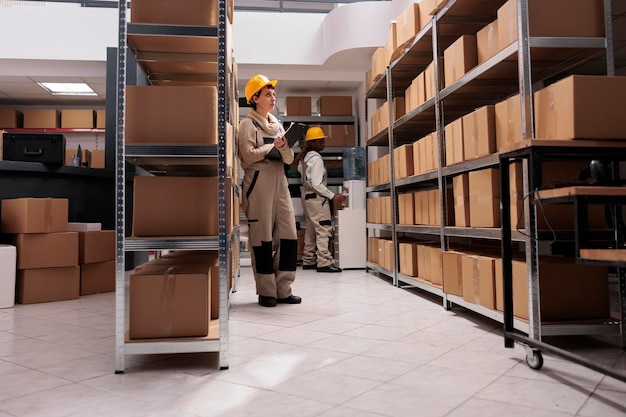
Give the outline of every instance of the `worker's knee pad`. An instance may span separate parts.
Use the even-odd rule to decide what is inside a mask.
[[[272,246],[272,242],[262,241],[260,246],[254,246],[253,250],[255,258],[256,272],[260,274],[270,274],[274,273],[273,266]]]
[[[280,239],[280,251],[279,266],[279,270],[284,271],[295,271],[297,264],[297,239]]]

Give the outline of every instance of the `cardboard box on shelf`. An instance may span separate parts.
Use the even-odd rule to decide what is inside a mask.
[[[412,3],[397,16],[396,21],[396,39],[398,47],[403,46],[411,41],[420,30],[419,5],[418,3]]]
[[[480,64],[486,61],[500,51],[500,45],[498,39],[498,21],[496,19],[477,32],[476,36],[477,44],[477,64]]]
[[[465,160],[470,160],[489,155],[497,151],[496,136],[495,105],[487,105],[479,108],[463,117],[463,132],[464,156]]]
[[[103,229],[101,223],[76,222],[68,222],[67,231],[80,232],[95,231],[99,231]]]
[[[214,236],[218,234],[217,177],[179,177],[135,176],[133,219],[133,236]]]
[[[444,50],[444,87],[450,86],[477,65],[478,61],[477,56],[477,46],[476,35],[462,35],[451,45]]]
[[[470,227],[470,209],[471,211],[469,196],[469,173],[464,173],[453,177],[453,188],[454,210],[455,225],[459,227]]]
[[[90,167],[93,168],[105,169],[105,153],[104,149],[93,149],[95,150],[91,150],[91,163]]]
[[[529,33],[530,37],[604,37],[604,18],[602,1],[592,0],[528,0],[528,13]],[[501,49],[516,41],[518,33],[517,24],[517,0],[509,0],[497,11],[499,45]],[[567,19],[563,14],[566,9]]]
[[[285,98],[285,111],[287,116],[306,116],[308,117],[312,115],[312,97],[308,96],[289,96]]]
[[[55,109],[25,109],[23,112],[23,128],[60,128],[61,124],[61,115],[59,111]]]
[[[94,129],[96,122],[96,112],[92,109],[61,109],[61,128],[90,129]]]
[[[113,260],[109,261],[90,263],[80,265],[80,296],[115,291],[115,284],[116,272],[115,274],[116,262]]]
[[[217,88],[210,86],[129,86],[127,90],[126,131],[125,135],[127,144],[217,144]]]
[[[16,109],[8,108],[0,108],[0,129],[13,128],[23,128],[23,113]]]
[[[554,256],[540,256],[539,261],[539,281],[540,311],[541,321],[582,320],[605,318],[610,317],[610,309],[608,275],[606,267],[591,265],[577,264],[571,259]],[[528,279],[526,262],[522,259],[514,259],[512,263],[513,277],[513,308],[514,316],[526,320],[528,319]],[[501,260],[496,260],[496,288],[497,302],[496,309],[503,310],[502,289],[502,267]]]
[[[495,168],[489,168],[470,172],[469,175],[470,227],[485,227],[487,228],[500,227],[500,192],[499,169]]]
[[[317,109],[321,116],[353,116],[352,102],[353,100],[351,96],[320,96],[317,101]]]
[[[463,253],[455,251],[444,251],[442,254],[443,287],[444,293],[463,297],[463,286],[462,263],[462,259]]]
[[[95,128],[98,129],[105,129],[106,127],[106,110],[102,109],[98,110],[96,110],[96,123]]]
[[[446,125],[444,129],[446,153],[445,156],[446,158],[445,165],[451,165],[465,161],[464,160],[463,126],[463,118],[459,118]]]
[[[462,258],[463,294],[463,299],[468,302],[486,307],[491,309],[495,309],[495,272],[494,268],[495,262],[495,258],[476,254],[471,254],[465,253]]]
[[[394,178],[399,179],[406,178],[414,175],[413,147],[413,143],[402,145],[394,149]]]
[[[179,0],[175,3],[168,0],[134,0],[132,7],[130,18],[133,23],[165,24],[180,25],[209,26],[217,26],[218,22],[218,2],[214,0]]]
[[[417,246],[418,246],[416,242],[399,242],[399,272],[405,275],[414,277],[418,277],[417,250]]]
[[[172,337],[202,337],[207,335],[210,315],[211,285],[209,285],[211,273],[208,266],[200,264],[183,264],[169,265],[149,264],[137,270],[130,274],[129,309],[129,338],[134,339]]]
[[[62,267],[74,266],[78,265],[79,241],[77,232],[55,232],[51,233],[21,233],[14,235],[15,245],[17,249],[17,269],[24,269]]]
[[[8,199],[2,200],[2,204],[0,230],[3,233],[39,233],[62,232],[67,231],[69,203],[68,199],[60,198],[19,198],[15,199]]]
[[[548,86],[534,93],[536,137],[542,139],[556,139],[560,140],[583,139],[626,139],[626,126],[623,122],[623,110],[626,106],[626,77],[571,75]]]
[[[26,304],[47,302],[69,300],[79,298],[80,286],[80,266],[71,266],[69,267],[25,269],[18,270],[16,288],[16,302],[22,304]]]

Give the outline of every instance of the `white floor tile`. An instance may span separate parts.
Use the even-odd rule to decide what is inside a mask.
[[[458,307],[444,309],[440,298],[416,289],[395,288],[389,280],[357,269],[331,275],[298,269],[293,293],[303,297],[303,304],[267,308],[259,306],[250,267],[243,267],[231,298],[228,370],[219,370],[219,354],[211,353],[125,356],[125,374],[115,374],[115,294],[97,294],[62,302],[22,305],[0,310],[0,417],[248,417],[494,417],[498,416],[569,417],[626,416],[626,383],[544,352],[544,368],[535,371],[526,366],[524,348],[517,344],[514,349],[505,348],[500,324]],[[547,339],[566,349],[626,373],[626,355],[614,335],[600,338],[558,337]]]

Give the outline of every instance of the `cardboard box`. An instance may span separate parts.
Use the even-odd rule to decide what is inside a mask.
[[[55,232],[53,233],[20,233],[15,235],[15,245],[17,249],[17,269],[23,269],[65,267],[78,265],[79,241],[77,232]]]
[[[353,100],[351,96],[320,96],[317,102],[317,107],[318,111],[321,116],[353,116],[352,103]]]
[[[127,143],[132,144],[217,144],[217,88],[212,86],[129,86],[127,90],[126,113],[126,127],[125,138]]]
[[[626,125],[623,121],[623,110],[626,106],[626,77],[592,76],[571,75],[534,93],[536,136],[541,139],[557,139],[561,140],[582,139],[626,139]]]
[[[464,156],[465,160],[470,160],[489,155],[497,151],[496,138],[495,105],[486,105],[462,117],[463,123],[463,136]]]
[[[490,168],[469,172],[469,192],[470,214],[470,227],[485,227],[489,228],[496,227],[500,227],[500,192],[499,169],[495,168]]]
[[[417,254],[419,277],[421,279],[430,282],[431,280],[431,263],[430,248],[428,245],[420,244],[417,248]]]
[[[453,177],[454,216],[455,220],[455,225],[459,227],[470,227],[470,213],[471,209],[469,195],[469,175],[465,173]]]
[[[15,109],[7,108],[0,108],[0,128],[23,128],[23,113]]]
[[[477,64],[480,64],[486,61],[500,51],[500,45],[498,39],[498,21],[496,19],[477,32],[476,36],[477,46]]]
[[[478,61],[477,56],[477,44],[476,35],[462,35],[451,45],[444,50],[444,87],[448,87],[461,78],[468,72],[477,65]]]
[[[403,194],[398,194],[398,224],[411,225],[415,224],[415,216],[414,193],[407,193]]]
[[[417,277],[418,275],[417,252],[417,244],[414,242],[399,242],[399,260],[400,264],[399,271],[400,273],[408,276]]]
[[[201,264],[181,264],[177,265],[148,265],[130,274],[129,315],[130,319],[129,328],[129,338],[134,339],[170,337],[202,337],[208,335],[208,330],[210,311],[211,289],[209,284],[210,276],[210,268]]]
[[[312,97],[308,96],[297,97],[295,96],[289,96],[285,98],[285,111],[286,115],[291,116],[306,116],[308,117],[312,115]]]
[[[327,147],[349,147],[356,146],[355,126],[352,124],[350,125],[324,125],[323,130],[329,137],[325,142]]]
[[[26,269],[18,270],[16,301],[21,304],[27,304],[57,301],[70,300],[79,298],[80,278],[80,266],[72,266],[70,267]]]
[[[104,169],[105,167],[105,150],[103,149],[96,149],[91,151],[91,168],[95,168]]]
[[[528,11],[529,35],[533,37],[604,37],[604,28],[603,5],[602,1],[594,0],[528,0]],[[517,25],[517,0],[509,0],[497,11],[499,45],[501,49],[516,41],[518,32]],[[564,11],[567,11],[567,18],[564,18]]]
[[[463,297],[465,301],[492,309],[495,309],[495,281],[494,258],[475,254],[466,254],[462,255]]]
[[[112,260],[110,261],[100,262],[84,264],[80,265],[80,296],[99,293],[111,292],[115,291],[116,265],[116,261]]]
[[[78,236],[79,246],[79,255],[78,259],[80,264],[97,263],[106,261],[115,260],[116,250],[116,232],[113,230],[103,230],[99,231],[87,231],[79,232]]]
[[[59,111],[55,109],[25,109],[23,113],[23,128],[60,128],[61,124],[61,116]]]
[[[74,222],[68,222],[67,231],[80,232],[94,231],[98,231],[102,230],[101,223]]]
[[[135,176],[133,223],[133,236],[218,236],[217,177],[179,177]]]
[[[60,198],[19,198],[17,199],[8,199],[2,200],[0,230],[3,233],[39,233],[62,232],[67,231],[69,202],[68,199]]]
[[[462,261],[463,253],[454,251],[443,251],[442,256],[443,290],[447,294],[463,296],[463,286]]]
[[[94,110],[90,109],[61,109],[61,128],[94,129],[96,122],[96,114]]]
[[[446,4],[448,0],[421,0],[419,3],[420,17],[420,27],[422,28],[432,19],[434,14],[439,10]]]
[[[413,147],[413,144],[406,144],[398,147],[394,149],[394,178],[397,179],[406,178],[414,175]]]
[[[106,110],[102,109],[98,110],[96,110],[96,123],[95,128],[98,129],[105,129],[106,127]]]
[[[428,253],[430,257],[430,282],[434,285],[442,287],[443,283],[443,265],[442,252],[440,247],[428,247],[426,253]]]
[[[444,127],[446,155],[446,165],[451,165],[465,161],[464,160],[463,128],[463,118],[458,118]]]
[[[396,40],[399,48],[412,41],[415,36],[420,30],[419,7],[419,3],[412,3],[397,16],[396,21]]]
[[[508,150],[517,142],[522,141],[522,136],[521,131],[522,127],[521,122],[521,108],[520,95],[517,94],[496,104],[495,109],[496,139],[497,151]]]
[[[540,313],[542,322],[569,320],[581,320],[606,318],[610,316],[609,290],[607,268],[599,266],[576,264],[571,259],[552,256],[539,257],[539,279]],[[516,259],[512,261],[513,281],[513,308],[514,316],[528,321],[528,285],[527,266],[525,261]],[[496,263],[496,293],[499,294],[496,309],[503,310],[502,291],[502,266],[501,260]]]
[[[133,23],[167,24],[178,25],[217,26],[218,22],[218,4],[216,0],[179,0],[175,2],[168,0],[134,0],[132,4],[130,18]]]

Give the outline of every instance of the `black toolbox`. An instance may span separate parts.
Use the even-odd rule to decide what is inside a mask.
[[[40,162],[46,164],[64,165],[65,159],[66,142],[63,134],[24,132],[26,133],[3,133],[3,160],[31,162]]]

